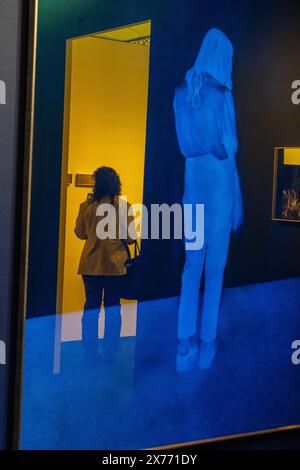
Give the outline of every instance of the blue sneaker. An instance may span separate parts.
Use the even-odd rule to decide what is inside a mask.
[[[191,370],[196,366],[196,362],[198,353],[198,345],[195,343],[188,343],[185,351],[179,346],[176,358],[176,370],[179,374],[183,374]]]
[[[217,351],[217,345],[216,341],[212,341],[208,342],[202,341],[201,343],[199,357],[198,363],[198,367],[201,369],[209,369],[211,366],[216,355]]]

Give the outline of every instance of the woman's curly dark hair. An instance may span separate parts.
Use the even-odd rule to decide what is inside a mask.
[[[95,170],[94,174],[95,184],[92,193],[89,198],[92,202],[96,201],[99,202],[102,198],[106,197],[110,197],[113,202],[115,197],[121,195],[121,183],[120,178],[117,172],[112,168],[103,166]]]

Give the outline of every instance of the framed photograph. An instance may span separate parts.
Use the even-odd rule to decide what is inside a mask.
[[[276,147],[276,142],[299,141],[300,113],[289,95],[300,53],[299,2],[291,0],[288,13],[284,2],[277,0],[263,3],[247,0],[233,2],[181,1],[41,0],[33,2],[32,52],[28,75],[32,80],[28,100],[27,190],[24,205],[24,291],[21,296],[25,328],[18,436],[19,449],[149,449],[287,429],[300,425],[299,389],[300,335],[300,246],[297,225],[277,224],[270,219],[270,197],[273,193],[273,220],[299,222],[300,147]],[[269,84],[270,69],[276,80]],[[275,147],[274,182],[272,164]]]
[[[281,221],[298,222],[300,221],[300,147],[276,147],[274,157],[273,209],[273,212],[272,216],[273,220]]]

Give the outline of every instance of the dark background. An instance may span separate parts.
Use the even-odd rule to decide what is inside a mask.
[[[0,80],[4,80],[6,84],[6,105],[0,105],[0,216],[1,224],[0,247],[0,339],[6,343],[6,365],[0,365],[0,450],[5,448],[12,443],[7,431],[11,431],[13,422],[12,413],[14,394],[13,386],[15,370],[15,348],[17,332],[17,312],[18,280],[18,257],[21,235],[18,222],[20,206],[19,202],[22,190],[20,182],[21,168],[24,155],[21,156],[21,147],[19,143],[19,138],[22,127],[21,120],[24,121],[24,114],[21,115],[21,86],[20,82],[21,64],[21,41],[23,32],[22,9],[19,0],[0,1]]]
[[[144,193],[144,203],[181,202],[183,188],[184,160],[179,153],[174,126],[172,103],[174,88],[181,83],[186,71],[193,63],[204,35],[210,27],[218,27],[228,35],[235,47],[234,66],[234,92],[240,145],[238,159],[244,198],[245,222],[239,233],[233,238],[225,278],[225,286],[234,286],[280,279],[300,275],[299,261],[300,257],[299,227],[295,224],[272,222],[271,216],[274,146],[299,146],[300,109],[291,102],[291,82],[299,77],[300,37],[299,27],[300,11],[299,2],[242,0],[238,1],[191,0],[154,2],[150,1],[115,1],[112,9],[110,1],[86,0],[73,0],[69,2],[40,0],[39,5],[36,93],[30,245],[28,317],[55,313],[59,222],[60,183],[64,101],[65,47],[67,38],[150,19],[152,24],[148,120]],[[157,298],[178,295],[184,254],[182,241],[145,241],[143,243],[143,275],[141,281],[141,294],[143,298]]]

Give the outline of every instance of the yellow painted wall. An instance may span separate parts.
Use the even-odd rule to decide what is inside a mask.
[[[287,165],[300,165],[300,149],[299,147],[297,148],[288,147],[284,148],[284,164]]]
[[[73,40],[71,48],[70,109],[69,139],[67,172],[73,174],[73,182],[67,190],[65,242],[62,304],[62,313],[82,311],[84,300],[84,292],[81,278],[77,273],[78,262],[84,242],[74,236],[74,226],[80,202],[86,199],[89,188],[79,188],[74,186],[75,173],[91,174],[98,166],[107,165],[115,168],[120,175],[123,186],[123,192],[131,203],[141,203],[143,199],[143,188],[148,88],[149,47],[128,43],[124,43],[96,38],[87,37]]]

